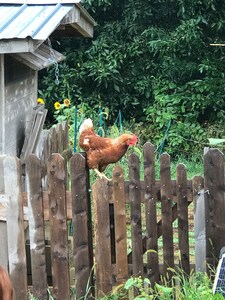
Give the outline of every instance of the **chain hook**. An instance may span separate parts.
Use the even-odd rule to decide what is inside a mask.
[[[59,69],[58,62],[57,62],[54,50],[53,50],[50,38],[49,39],[49,36],[47,40],[50,52],[50,57],[51,57],[50,59],[54,66],[55,70],[55,82],[58,86],[59,84]]]

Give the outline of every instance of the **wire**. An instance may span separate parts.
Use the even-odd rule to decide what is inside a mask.
[[[122,113],[120,109],[119,111],[119,123],[120,133],[121,135],[123,131],[122,118]]]
[[[163,151],[165,143],[166,138],[168,134],[169,130],[171,126],[171,118],[168,123],[167,128],[162,141],[158,148],[159,148],[159,154],[161,155]]]
[[[103,122],[103,118],[102,109],[100,106],[99,111],[99,126],[98,133],[102,138],[103,134],[103,126],[102,128]]]
[[[74,153],[78,152],[77,151],[77,110],[78,112],[77,107],[75,107],[74,123]]]

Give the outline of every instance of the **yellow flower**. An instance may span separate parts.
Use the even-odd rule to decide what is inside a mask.
[[[38,104],[45,104],[45,102],[42,98],[38,98],[37,101]]]
[[[61,108],[61,104],[59,102],[55,102],[54,104],[54,108],[57,110],[59,110]]]
[[[70,106],[70,101],[67,97],[65,100],[64,98],[64,102],[63,100],[65,106],[68,107]]]
[[[82,115],[83,111],[82,107],[81,109],[80,107],[78,110],[78,115]]]

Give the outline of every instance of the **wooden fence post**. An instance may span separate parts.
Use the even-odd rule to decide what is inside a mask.
[[[73,230],[73,244],[74,248],[73,253],[74,257],[76,280],[76,295],[77,299],[90,296],[90,291],[94,289],[92,287],[93,285],[92,271],[93,261],[92,236],[92,228],[90,228],[92,222],[90,212],[89,214],[90,205],[89,184],[88,171],[86,168],[86,162],[85,158],[81,154],[77,153],[70,159],[71,171],[71,188],[72,208]]]
[[[50,217],[51,248],[52,277],[53,285],[53,293],[54,299],[58,300],[65,299],[70,299],[70,289],[69,270],[68,247],[67,215],[66,198],[65,168],[64,164],[64,160],[61,155],[57,154],[52,154],[49,159],[47,168],[49,195]]]
[[[162,221],[162,226],[163,248],[164,272],[164,276],[166,276],[167,270],[169,268],[174,268],[174,257],[173,234],[173,228],[172,205],[172,187],[171,178],[170,161],[170,157],[167,153],[163,153],[160,157],[160,187],[161,199]],[[172,278],[172,272],[169,272],[169,277]]]
[[[96,279],[97,297],[104,296],[112,290],[112,275],[111,252],[110,233],[109,210],[108,187],[108,182],[104,179],[98,179],[94,184],[92,188],[93,194],[94,219],[95,239],[95,251],[96,273]]]
[[[123,283],[128,277],[128,272],[127,249],[127,245],[126,222],[126,203],[124,185],[124,180],[123,171],[120,166],[115,166],[113,173],[113,194],[115,225],[115,229],[116,251],[116,279],[118,284]]]
[[[21,178],[21,168],[19,159],[15,157],[6,157],[3,161],[4,172],[5,194],[8,200],[7,219],[8,252],[9,254],[9,271],[11,275],[13,285],[15,293],[15,299],[19,299],[23,300],[27,299],[27,272],[26,263],[25,240],[24,235],[23,212],[22,183]]]
[[[147,236],[146,241],[147,251],[147,270],[148,278],[150,279],[152,286],[159,280],[159,274],[158,251],[158,243],[157,220],[156,204],[157,198],[155,180],[155,166],[154,147],[151,143],[147,143],[143,146],[144,156],[144,180],[145,196],[144,194],[146,205],[145,203],[146,217],[146,224]]]
[[[206,272],[206,236],[205,213],[205,203],[204,182],[204,178],[200,176],[195,176],[192,181],[193,192],[194,202],[194,222],[195,244],[195,268],[196,272]]]
[[[32,276],[32,292],[34,296],[38,299],[43,300],[48,299],[47,286],[46,260],[45,253],[45,244],[44,221],[44,217],[42,193],[41,163],[41,161],[34,155],[29,155],[26,162],[28,182],[27,186],[28,200],[29,229],[30,243],[31,262]]]
[[[205,192],[205,205],[206,227],[206,250],[207,266],[207,270],[210,274],[211,267],[216,268],[219,257],[219,254],[222,247],[225,246],[225,225],[224,218],[225,214],[224,181],[224,156],[222,152],[217,149],[210,149],[204,156],[204,168],[205,186],[204,185]]]
[[[185,166],[183,164],[179,164],[177,167],[176,173],[177,177],[177,201],[178,223],[178,233],[179,239],[180,261],[180,267],[184,270],[185,274],[189,275],[190,273],[190,269],[189,246],[189,241],[188,230],[189,232],[188,223],[188,208],[187,185],[187,174]]]
[[[141,198],[140,175],[140,166],[139,159],[137,155],[133,153],[129,158],[129,194],[131,214],[131,223],[132,245],[132,258],[133,276],[143,276],[143,260],[142,237],[142,233],[141,210]]]

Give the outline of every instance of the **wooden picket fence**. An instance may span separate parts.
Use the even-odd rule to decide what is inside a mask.
[[[205,177],[194,177],[191,181],[187,177],[187,170],[183,164],[178,164],[176,179],[171,179],[170,166],[170,155],[163,153],[160,158],[160,180],[156,179],[155,168],[154,145],[147,143],[143,146],[144,166],[144,176],[141,180],[139,158],[135,153],[129,156],[129,180],[125,180],[123,171],[119,165],[114,168],[111,181],[99,178],[90,189],[89,172],[86,167],[85,157],[80,153],[73,154],[70,159],[64,158],[59,153],[53,153],[46,162],[47,186],[43,189],[43,162],[33,154],[28,156],[26,163],[26,182],[24,191],[21,176],[21,165],[19,159],[14,157],[1,157],[0,164],[4,179],[4,200],[7,205],[0,206],[1,220],[5,219],[7,226],[7,241],[9,268],[15,290],[16,299],[27,299],[27,291],[29,287],[36,299],[48,299],[48,285],[46,247],[50,247],[51,259],[51,289],[54,299],[74,299],[71,293],[75,290],[77,299],[86,296],[88,300],[94,295],[99,297],[111,291],[113,287],[126,281],[129,276],[147,276],[153,284],[160,281],[160,275],[171,274],[168,268],[173,268],[178,264],[188,275],[192,266],[190,259],[189,230],[189,219],[190,213],[194,214],[193,200],[197,201],[199,192],[203,191],[205,198],[205,219],[201,220],[205,224],[206,240],[206,262],[215,267],[221,247],[225,245],[224,155],[217,149],[211,149],[204,155]],[[29,223],[29,236],[32,285],[28,287],[27,274],[27,265],[24,230],[24,221]],[[174,246],[174,222],[178,223],[178,245]],[[46,244],[46,224],[50,225],[50,245]],[[72,222],[72,245],[68,243],[69,222]],[[70,271],[75,267],[75,277]],[[162,246],[158,245],[162,237]]]

